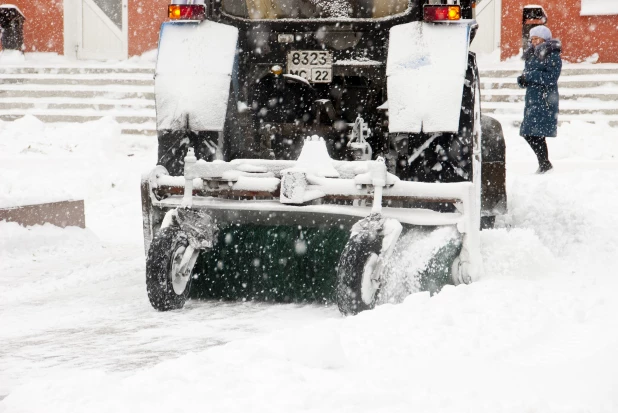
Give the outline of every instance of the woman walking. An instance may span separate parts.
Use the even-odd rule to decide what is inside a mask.
[[[557,119],[559,107],[558,79],[561,72],[562,62],[560,57],[561,49],[561,44],[559,40],[551,38],[551,31],[545,26],[536,26],[530,31],[531,45],[524,53],[525,67],[523,74],[517,78],[518,84],[521,88],[526,88],[524,118],[520,130],[520,134],[530,145],[537,157],[539,166],[537,173],[542,174],[554,168],[549,160],[546,137],[557,137]]]

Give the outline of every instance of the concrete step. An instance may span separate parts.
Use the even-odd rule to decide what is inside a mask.
[[[114,119],[120,123],[121,134],[149,136],[156,136],[156,123],[154,119],[133,117],[135,118],[126,117],[122,117]],[[74,119],[63,117],[58,117],[54,118],[43,116],[35,116],[40,120],[46,123],[58,125],[74,123],[82,123],[100,120],[102,117],[81,117]],[[7,121],[12,121],[20,118],[23,116],[4,115],[0,115],[0,120]]]
[[[139,98],[154,101],[154,90],[148,92],[138,91],[87,90],[21,90],[17,89],[11,90],[0,90],[0,98],[95,98],[100,97],[122,99],[137,99]]]
[[[0,83],[0,91],[22,90],[35,91],[72,91],[76,90],[83,91],[98,91],[121,92],[134,92],[139,91],[146,92],[150,92],[154,90],[153,85],[141,85],[131,84],[127,85],[123,84],[115,84],[109,81],[107,84],[101,85],[86,85],[78,83],[74,84],[58,84],[54,83],[50,84],[40,84],[32,83],[14,84]]]
[[[154,124],[151,126],[145,127],[147,126],[141,127],[131,128],[127,128],[125,124],[122,124],[121,133],[127,135],[132,135],[151,136],[155,136],[157,135],[156,128]]]
[[[560,93],[560,101],[589,101],[591,105],[595,102],[601,103],[602,102],[618,102],[618,94],[584,94],[578,95],[572,94],[572,95]],[[481,93],[481,101],[486,102],[523,102],[525,98],[525,94],[493,94]]]
[[[63,78],[23,78],[19,77],[11,78],[7,78],[0,76],[0,83],[6,85],[10,84],[15,85],[94,85],[119,85],[142,86],[149,86],[154,87],[154,79],[131,79],[121,78],[111,79]]]
[[[559,88],[591,88],[614,87],[618,86],[618,79],[611,82],[602,80],[596,81],[575,81],[561,80],[557,83]],[[502,82],[497,81],[497,79],[493,79],[489,80],[481,80],[481,90],[494,89],[499,89],[520,90],[521,88],[517,85],[516,80],[510,81],[512,79],[506,79]]]
[[[574,121],[590,123],[592,124],[602,122],[607,124],[612,127],[618,127],[618,116],[614,115],[606,116],[602,118],[596,115],[561,115],[558,119],[558,125],[562,125],[569,122],[574,122]],[[483,112],[499,120],[503,125],[508,124],[518,127],[521,125],[522,119],[522,114],[507,114],[482,110]]]
[[[116,110],[150,109],[154,110],[155,106],[154,101],[143,99],[143,101],[138,103],[125,103],[121,100],[111,103],[89,103],[85,102],[81,103],[58,103],[36,102],[13,102],[13,103],[0,100],[0,111],[7,110],[22,110],[26,113],[31,110],[64,110],[71,111],[84,109],[89,110],[105,111]]]
[[[599,73],[586,73],[588,74],[576,75],[561,75],[558,82],[558,87],[579,88],[585,88],[604,87],[608,85],[618,86],[618,73]],[[481,76],[481,88],[498,88],[519,89],[517,82],[517,78],[522,72],[518,72],[508,77],[485,77]]]
[[[0,73],[0,85],[27,85],[31,89],[35,87],[45,88],[43,85],[92,85],[96,86],[109,85],[142,86],[154,87],[153,73],[115,73],[93,74],[12,74]]]
[[[14,120],[28,114],[50,123],[87,122],[97,120],[107,116],[114,118],[120,124],[123,134],[156,136],[156,124],[153,67],[117,68],[104,66],[82,67],[0,67],[0,120]],[[559,83],[561,101],[560,122],[579,120],[590,122],[605,122],[618,127],[618,65],[608,65],[592,69],[576,68],[564,68]],[[525,91],[517,86],[516,79],[522,70],[508,69],[481,71],[482,100],[484,113],[492,114],[509,122],[522,122]]]
[[[133,68],[129,67],[92,67],[88,66],[66,67],[40,67],[34,66],[30,67],[10,66],[0,66],[0,77],[4,74],[48,74],[65,75],[88,74],[145,74],[154,75],[154,65],[151,67],[137,67]]]
[[[560,109],[618,109],[618,101],[604,100],[602,101],[595,98],[586,99],[584,98],[580,98],[576,99],[560,99]],[[499,96],[502,97],[513,98],[509,100],[502,100],[498,101],[494,100],[482,100],[482,103],[487,106],[504,107],[523,107],[525,103],[523,96]]]
[[[611,65],[594,65],[589,68],[580,67],[574,68],[562,66],[561,76],[589,75],[591,74],[618,75],[618,65]],[[520,69],[513,69],[481,70],[479,71],[481,79],[486,78],[500,78],[517,77],[522,73],[523,67],[523,61]]]
[[[47,123],[69,123],[94,121],[106,117],[112,117],[119,123],[123,134],[145,135],[150,136],[156,135],[153,68],[73,67],[46,68],[42,67],[0,67],[0,119],[8,121],[31,115]]]
[[[50,123],[81,123],[98,120],[110,115],[81,115],[59,114],[30,114],[43,122]],[[119,116],[111,116],[119,123],[130,123],[135,124],[139,123],[154,122],[155,116],[124,115]],[[0,114],[0,119],[6,121],[12,121],[20,118],[27,114],[9,113],[3,113],[3,110]]]
[[[559,112],[559,116],[566,115],[594,115],[600,118],[607,115],[618,115],[618,109],[599,109],[595,108],[591,109],[575,109],[561,108]],[[483,112],[490,113],[497,113],[495,112],[510,114],[518,114],[523,117],[524,108],[524,104],[518,107],[497,107],[484,104],[482,107]]]

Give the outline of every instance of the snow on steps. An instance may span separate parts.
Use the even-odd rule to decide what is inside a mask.
[[[582,67],[564,67],[559,81],[560,105],[559,123],[577,120],[595,123],[599,122],[606,123],[612,126],[618,126],[618,68],[614,65],[600,66],[588,66]],[[521,70],[510,68],[499,69],[481,70],[481,91],[482,109],[484,113],[493,114],[502,121],[506,121],[518,125],[522,120],[524,109],[525,90],[519,88],[515,79],[521,74]]]
[[[68,66],[64,67],[50,67],[34,66],[30,67],[0,66],[0,120],[11,121],[28,114],[35,116],[45,122],[86,122],[110,116],[120,123],[124,134],[156,135],[155,116],[153,67]],[[561,100],[559,122],[578,120],[590,122],[606,122],[613,126],[618,126],[618,68],[613,66],[600,66],[564,67],[559,83]],[[523,115],[525,91],[517,87],[516,78],[522,71],[507,67],[481,71],[482,105],[484,113],[494,114],[502,121],[519,123]]]
[[[7,121],[15,120],[27,114],[35,116],[44,122],[85,122],[99,119],[106,116],[114,118],[120,125],[124,134],[156,135],[155,116],[153,67],[95,67],[91,66],[47,67],[34,66],[30,67],[0,66],[0,119]]]

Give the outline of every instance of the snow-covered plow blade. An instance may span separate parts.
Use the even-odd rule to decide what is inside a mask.
[[[415,254],[413,240],[425,237],[437,227],[453,228],[443,243],[416,260],[426,262],[426,268],[415,273],[416,280],[403,280],[404,285],[435,291],[446,283],[469,283],[481,273],[482,265],[479,248],[480,211],[479,192],[472,182],[444,183],[424,183],[401,180],[388,172],[382,159],[371,161],[334,161],[329,158],[324,140],[308,138],[297,161],[250,159],[211,162],[196,161],[191,149],[185,160],[185,176],[173,177],[161,166],[156,167],[142,182],[142,190],[147,261],[147,282],[150,301],[156,309],[167,310],[182,307],[191,290],[193,296],[218,299],[255,299],[284,302],[336,302],[343,314],[353,314],[372,307],[380,300],[380,290],[389,292],[381,299],[392,300],[401,295],[388,286],[389,280],[402,284],[401,270],[390,262],[394,250],[400,262]],[[452,212],[441,212],[440,205],[454,205]]]

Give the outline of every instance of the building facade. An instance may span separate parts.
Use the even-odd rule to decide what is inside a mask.
[[[563,59],[570,62],[595,61],[599,63],[618,63],[618,0],[532,0],[502,0],[501,58],[505,59],[518,54],[522,43],[522,15],[523,7],[531,3],[543,7],[547,15],[547,26],[551,29],[553,37],[560,39],[563,45],[562,54]]]
[[[80,59],[122,59],[141,54],[156,47],[160,24],[166,20],[168,0],[10,0],[25,13],[24,39],[26,52],[54,52]],[[597,55],[596,61],[618,63],[618,0],[533,0],[534,4],[544,7],[548,17],[548,24],[554,36],[563,41],[563,59],[572,62],[583,61]],[[505,59],[516,55],[520,52],[522,31],[522,9],[532,0],[479,0],[477,7],[480,26],[478,38],[475,42],[475,52],[489,52],[499,46],[501,50],[501,58]]]
[[[26,52],[52,52],[80,59],[122,59],[141,54],[156,47],[160,24],[167,19],[167,6],[170,0],[10,0],[22,11],[26,18],[24,26],[24,43]]]

